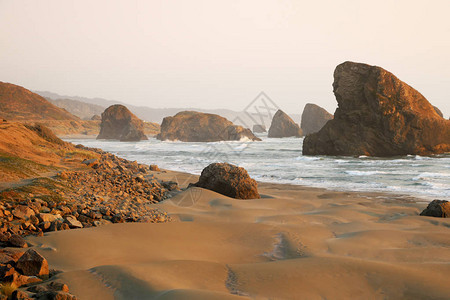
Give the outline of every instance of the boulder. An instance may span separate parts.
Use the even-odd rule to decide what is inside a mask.
[[[32,276],[41,276],[48,275],[49,273],[48,263],[46,259],[35,250],[33,249],[28,249],[19,259],[16,265],[16,269],[20,271],[23,275]]]
[[[301,128],[304,135],[306,135],[317,132],[330,120],[333,119],[333,115],[327,112],[326,110],[315,104],[307,103],[304,108],[301,119]]]
[[[240,199],[256,199],[261,198],[257,189],[257,182],[249,176],[245,169],[228,163],[213,163],[203,169],[198,182],[193,185],[195,186],[205,188],[230,197]]]
[[[265,125],[257,124],[253,125],[253,127],[252,132],[255,133],[263,133],[267,132]]]
[[[171,117],[165,117],[161,125],[161,132],[157,135],[157,139],[162,140],[176,140],[186,142],[208,142],[234,140],[239,140],[246,138],[255,141],[261,141],[250,130],[241,126],[235,125],[230,121],[218,115],[191,111],[183,111]]]
[[[338,104],[333,120],[328,121],[319,132],[307,136],[303,143],[303,155],[361,155],[387,157],[412,154],[421,155],[450,152],[450,121],[441,118],[431,104],[419,92],[400,80],[391,73],[379,67],[353,62],[346,62],[336,67],[334,74],[333,90]]]
[[[422,216],[441,217],[446,218],[450,218],[450,202],[445,200],[434,200],[428,204],[427,208],[423,210],[420,214]]]
[[[129,109],[122,105],[112,105],[105,110],[102,114],[101,127],[99,135],[98,134],[97,139],[111,139],[123,141],[135,141],[146,140],[148,139],[144,132],[144,125],[143,121],[138,118],[128,110]]]
[[[278,110],[273,117],[271,125],[268,132],[268,137],[271,138],[296,137],[300,137],[303,135],[302,131],[298,125],[285,113],[281,110]]]

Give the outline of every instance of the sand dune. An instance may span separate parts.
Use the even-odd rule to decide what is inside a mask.
[[[257,200],[234,200],[211,191],[196,188],[182,193],[156,206],[171,213],[174,222],[159,224],[130,223],[109,225],[96,228],[49,233],[45,237],[29,239],[48,259],[51,266],[66,271],[60,275],[79,299],[232,299],[236,298],[283,299],[448,299],[450,295],[450,220],[417,216],[425,204],[395,199],[391,196],[335,192],[287,185],[261,184],[259,189],[264,198]],[[177,172],[177,177],[186,184],[197,179]],[[167,179],[175,173],[159,173]]]

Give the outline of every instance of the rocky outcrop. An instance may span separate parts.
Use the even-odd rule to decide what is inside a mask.
[[[298,125],[285,113],[281,110],[278,110],[273,117],[271,125],[268,132],[268,137],[272,138],[295,137],[299,137],[303,136],[302,131]]]
[[[165,117],[161,125],[161,132],[157,135],[157,139],[162,140],[176,140],[186,142],[208,142],[234,140],[239,140],[246,138],[255,141],[261,140],[255,136],[249,129],[234,124],[228,120],[218,115],[191,111],[183,111],[171,117]]]
[[[449,202],[445,200],[434,200],[428,204],[427,208],[423,210],[420,214],[422,216],[441,217],[446,218],[450,218],[450,202]]]
[[[438,115],[432,105],[417,91],[387,71],[379,67],[353,62],[346,62],[336,67],[334,74],[333,90],[338,103],[338,107],[334,115],[334,119],[327,122],[325,126],[318,132],[307,136],[303,143],[303,154],[310,155],[350,155],[391,156],[412,154],[425,155],[450,152],[450,121],[444,119]]]
[[[263,133],[267,132],[265,125],[257,124],[253,125],[253,127],[252,132],[255,133]]]
[[[195,186],[208,189],[227,196],[230,197],[240,199],[256,199],[261,198],[257,189],[257,182],[249,176],[245,169],[228,163],[214,163],[209,165],[203,170],[199,179]]]
[[[44,98],[20,86],[8,83],[0,82],[0,118],[10,120],[30,121],[33,120],[78,120],[78,118],[67,111],[54,105]]]
[[[144,123],[128,110],[125,106],[121,105],[112,105],[105,110],[102,114],[101,128],[97,139],[113,139],[123,141],[135,141],[146,140],[148,139],[144,132]]]
[[[327,112],[326,110],[315,104],[307,103],[304,108],[301,119],[301,128],[304,135],[306,135],[317,132],[330,120],[333,119],[333,115]]]

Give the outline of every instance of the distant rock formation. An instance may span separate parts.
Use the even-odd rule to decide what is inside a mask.
[[[78,118],[65,110],[58,107],[52,104],[44,98],[20,86],[8,83],[0,82],[0,118],[10,120],[24,121],[41,120],[78,120]]]
[[[205,188],[227,196],[238,199],[257,199],[261,198],[257,189],[257,182],[249,176],[245,169],[228,163],[213,163],[204,168],[198,181],[194,186]]]
[[[281,110],[278,110],[273,117],[271,125],[268,132],[268,137],[271,138],[296,137],[300,137],[303,136],[302,131],[298,125],[285,113]]]
[[[102,118],[100,132],[96,139],[113,139],[123,141],[135,141],[146,140],[148,139],[144,132],[144,123],[128,110],[125,106],[121,105],[112,105],[105,110],[102,114]]]
[[[89,119],[94,121],[97,120],[101,120],[101,116],[97,115],[94,115]]]
[[[248,129],[234,124],[228,120],[218,115],[189,111],[185,111],[179,113],[174,116],[164,118],[161,127],[161,132],[157,135],[157,139],[162,140],[176,140],[186,142],[211,142],[216,141],[239,140],[243,138],[247,138],[254,141],[261,141]]]
[[[445,200],[434,200],[428,204],[427,208],[423,210],[420,214],[422,216],[441,217],[446,218],[450,218],[450,202],[449,202]]]
[[[304,108],[301,119],[301,128],[304,135],[306,135],[317,132],[330,120],[333,119],[333,115],[327,112],[326,110],[315,104],[307,103]]]
[[[450,152],[450,122],[440,117],[431,104],[417,91],[387,71],[379,67],[353,62],[346,62],[337,66],[334,75],[333,89],[338,103],[338,107],[334,115],[334,119],[327,122],[325,126],[318,132],[307,136],[303,143],[303,155],[349,155],[390,156],[413,154],[423,155]]]
[[[433,106],[434,109],[439,116],[443,118],[444,117],[442,112],[438,107],[434,106]]]
[[[263,133],[267,132],[265,125],[256,124],[254,125],[253,126],[252,132],[255,133]]]

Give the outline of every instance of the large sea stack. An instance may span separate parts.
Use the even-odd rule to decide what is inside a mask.
[[[271,138],[296,137],[300,137],[303,135],[299,125],[294,122],[288,115],[281,110],[278,110],[273,117],[271,125],[268,132],[268,137]]]
[[[303,155],[345,155],[392,156],[414,154],[423,155],[450,152],[450,121],[442,118],[424,96],[389,72],[379,67],[365,64],[350,62],[346,62],[336,67],[334,74],[333,90],[338,103],[338,107],[334,115],[334,119],[327,122],[325,126],[318,132],[307,136],[303,143]]]
[[[333,119],[333,115],[329,113],[321,107],[315,104],[307,103],[304,108],[301,119],[301,128],[304,135],[306,135],[317,132],[330,120]]]
[[[112,105],[105,110],[102,114],[102,117],[100,133],[96,139],[111,139],[123,141],[135,141],[146,140],[148,139],[144,132],[144,125],[143,121],[138,118],[128,110],[129,109],[122,105]]]
[[[184,111],[178,113],[174,116],[164,118],[161,126],[161,130],[157,137],[160,140],[176,140],[186,142],[207,142],[222,141],[239,140],[246,138],[255,141],[261,141],[250,130],[241,126],[235,125],[230,121],[218,115],[191,111]]]

